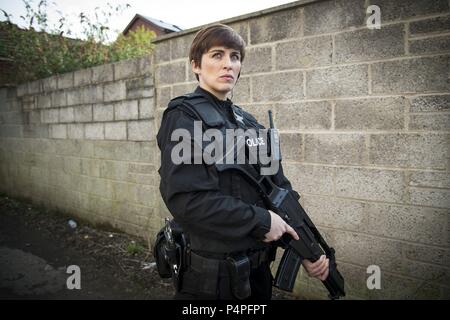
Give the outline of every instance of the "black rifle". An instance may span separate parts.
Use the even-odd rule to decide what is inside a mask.
[[[285,250],[279,265],[274,282],[274,286],[287,291],[292,291],[303,259],[307,259],[313,262],[317,261],[321,255],[325,254],[329,260],[329,275],[323,282],[329,293],[330,299],[337,299],[345,295],[344,286],[344,280],[337,268],[334,249],[329,247],[299,202],[300,197],[297,192],[281,188],[274,184],[269,176],[262,175],[256,170],[254,166],[247,164],[216,164],[218,171],[233,170],[237,170],[256,187],[263,197],[266,205],[270,210],[276,213],[282,218],[296,231],[299,236],[299,240],[294,240],[290,235],[286,234],[280,239],[279,243]],[[279,147],[273,147],[272,141],[278,140],[278,131],[274,128],[271,111],[269,111],[271,146],[271,159],[280,160],[281,158]]]

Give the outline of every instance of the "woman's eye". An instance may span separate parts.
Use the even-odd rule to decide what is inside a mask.
[[[213,56],[213,58],[221,58],[221,53],[214,53]]]

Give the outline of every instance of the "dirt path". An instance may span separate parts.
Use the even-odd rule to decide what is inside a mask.
[[[44,210],[31,207],[30,205],[1,196],[0,201],[0,299],[171,299],[173,292],[170,281],[161,279],[154,268],[148,270],[148,263],[154,260],[144,243],[138,238],[123,234],[97,230],[88,226],[79,225],[74,230],[68,225],[68,217],[56,216]],[[67,274],[67,268],[72,265],[79,266],[81,289],[67,289],[67,278],[75,275],[73,271]],[[68,282],[76,284],[73,276]]]
[[[170,279],[161,279],[155,268],[148,268],[153,259],[146,243],[140,238],[121,233],[99,230],[77,222],[77,228],[71,228],[68,222],[72,217],[65,217],[31,205],[0,195],[0,299],[149,299],[153,300],[172,299],[174,292]],[[68,289],[67,283],[76,284],[74,271],[67,272],[69,266],[78,266],[80,273],[79,283],[82,289]],[[293,298],[287,293],[274,289],[273,299],[280,300]]]

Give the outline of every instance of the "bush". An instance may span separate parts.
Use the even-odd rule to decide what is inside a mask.
[[[114,42],[107,44],[109,28],[106,24],[114,9],[108,4],[110,11],[99,14],[97,8],[95,13],[96,21],[92,22],[84,13],[80,13],[78,17],[83,30],[84,39],[76,39],[65,36],[71,34],[66,18],[61,16],[58,27],[50,27],[48,23],[48,5],[46,0],[40,1],[38,7],[34,9],[30,0],[23,0],[27,11],[26,17],[22,17],[28,24],[28,29],[22,29],[11,22],[9,14],[2,10],[8,21],[0,22],[0,35],[3,40],[0,49],[0,54],[3,58],[10,59],[14,70],[10,84],[17,84],[50,76],[56,74],[68,72],[97,65],[114,62],[120,60],[139,57],[150,53],[154,46],[152,42],[156,35],[153,31],[149,31],[142,27],[134,31],[130,31],[126,37],[120,34]],[[116,13],[123,9],[119,6],[115,8]],[[105,22],[100,22],[100,17],[106,18]]]

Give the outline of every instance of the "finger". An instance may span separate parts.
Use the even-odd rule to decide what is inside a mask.
[[[324,263],[324,258],[326,257],[322,255],[320,258],[313,263],[311,264],[310,268],[310,272],[315,274],[317,275],[321,269]]]
[[[323,265],[319,271],[319,275],[320,274],[326,273],[325,272],[328,268],[329,267],[328,260],[329,259],[325,260],[324,264]]]
[[[299,236],[298,235],[292,227],[287,224],[286,223],[287,231],[295,240],[299,240]]]
[[[325,281],[327,278],[329,274],[329,269],[326,269],[324,273],[320,275],[320,280]]]

